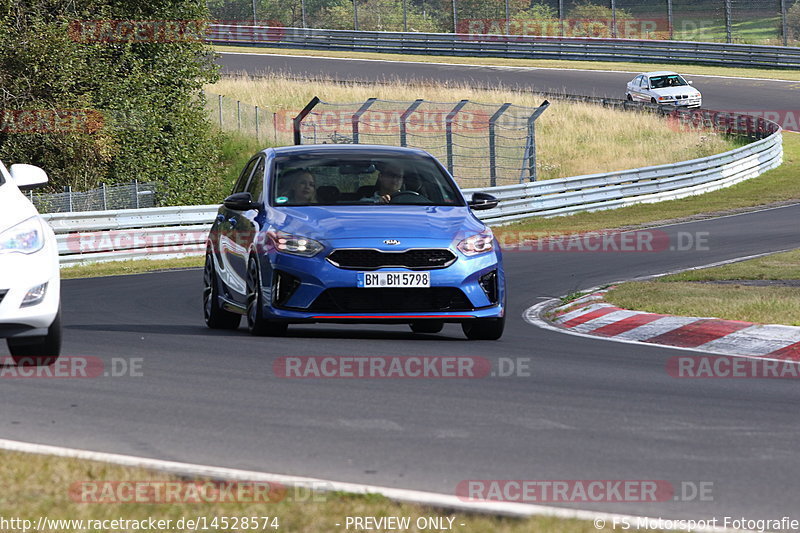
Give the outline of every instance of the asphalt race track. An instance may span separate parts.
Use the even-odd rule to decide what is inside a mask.
[[[286,338],[252,338],[244,332],[216,332],[204,328],[201,306],[202,271],[192,270],[63,282],[65,355],[100,357],[109,369],[113,358],[141,358],[143,375],[89,379],[0,379],[0,434],[3,438],[171,460],[441,492],[453,495],[459,481],[472,479],[585,480],[668,480],[678,487],[683,483],[713,482],[711,501],[639,503],[564,503],[560,506],[663,517],[723,517],[778,518],[798,512],[795,488],[800,477],[798,391],[793,380],[753,380],[675,379],[664,370],[669,358],[689,352],[595,340],[538,329],[520,318],[525,309],[541,300],[612,281],[798,246],[799,204],[775,209],[658,228],[673,246],[700,238],[703,245],[685,251],[625,252],[512,252],[505,255],[510,291],[507,332],[498,342],[467,342],[457,326],[449,326],[439,335],[412,335],[406,326],[293,326]],[[530,359],[530,376],[475,379],[284,379],[274,376],[272,362],[284,355],[450,355]],[[494,71],[477,74],[472,69],[413,66],[419,76],[492,76],[510,79],[549,80],[551,88],[564,86],[573,93],[581,83],[598,94],[611,93],[612,79],[627,80],[626,74]],[[703,92],[728,107],[775,105],[797,99],[797,89],[777,83],[765,85],[776,98],[756,97],[759,82],[714,81],[722,91],[712,96],[703,79]],[[381,74],[378,66],[336,62],[342,73]],[[227,68],[260,68],[257,58],[224,56]],[[298,70],[318,68],[324,60],[297,60]],[[277,60],[263,55],[265,66]]]

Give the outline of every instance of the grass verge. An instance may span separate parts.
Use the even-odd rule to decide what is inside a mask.
[[[110,276],[135,274],[172,269],[199,268],[203,266],[204,257],[187,257],[177,259],[157,260],[147,259],[105,262],[71,266],[62,266],[61,271],[61,279],[69,279]]]
[[[340,51],[328,51],[299,49],[265,48],[246,46],[213,46],[214,51],[229,52],[342,58],[413,62],[479,65],[571,70],[601,70],[627,72],[631,73],[663,70],[666,66],[662,63],[609,62],[587,61],[545,60],[474,57],[435,56],[421,55]],[[694,65],[671,65],[670,70],[679,69],[685,74],[772,79],[800,81],[800,71],[793,69],[768,69],[725,67]]]
[[[282,531],[312,533],[345,530],[345,517],[411,517],[411,527],[403,530],[411,532],[438,531],[437,528],[418,528],[415,523],[418,517],[454,517],[453,529],[458,531],[512,533],[538,531],[553,533],[589,533],[598,531],[591,522],[544,517],[520,519],[455,512],[416,505],[396,503],[378,495],[356,495],[352,494],[296,491],[289,487],[276,487],[256,504],[250,496],[247,502],[223,503],[174,503],[164,504],[138,503],[83,503],[84,495],[124,496],[131,493],[118,488],[109,493],[105,482],[182,482],[206,480],[188,480],[157,472],[76,459],[0,451],[0,479],[4,480],[4,489],[0,494],[0,516],[8,519],[15,517],[32,520],[35,525],[41,516],[53,520],[146,520],[150,517],[160,520],[172,520],[172,527],[162,528],[166,531],[193,531],[191,527],[176,528],[179,519],[205,520],[211,531]],[[268,528],[262,528],[263,518],[258,521],[258,528],[232,527],[235,517],[270,517]],[[66,533],[82,531],[102,531],[108,528],[54,526],[39,531]],[[215,517],[227,517],[231,527],[209,527]],[[139,531],[133,526],[112,528],[120,532]],[[388,529],[373,528],[380,532]],[[101,486],[104,491],[94,490]],[[178,494],[188,494],[182,490]]]
[[[695,270],[663,277],[653,281],[624,283],[609,291],[604,299],[620,307],[658,313],[686,316],[711,316],[724,319],[770,324],[782,324],[800,326],[800,287],[784,286],[749,286],[735,282],[749,280],[800,280],[800,249],[713,268]],[[716,281],[727,281],[730,283],[713,283]]]

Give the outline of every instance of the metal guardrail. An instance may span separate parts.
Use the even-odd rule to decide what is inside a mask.
[[[547,37],[482,34],[457,34],[406,32],[380,32],[249,26],[216,24],[209,27],[207,41],[216,44],[241,44],[265,47],[356,51],[432,55],[474,56],[537,59],[683,63],[748,67],[793,68],[800,66],[800,48],[792,47],[701,42],[569,37]]]
[[[479,191],[489,191],[501,200],[497,209],[476,212],[481,219],[490,224],[501,224],[533,216],[552,216],[599,210],[680,198],[720,189],[757,176],[782,164],[782,131],[778,130],[762,139],[746,146],[714,156],[677,163],[609,173],[580,176],[484,189],[464,189],[466,195]],[[160,259],[202,255],[205,250],[205,239],[218,209],[216,205],[74,213],[62,213],[43,215],[56,232],[62,264],[143,258]]]

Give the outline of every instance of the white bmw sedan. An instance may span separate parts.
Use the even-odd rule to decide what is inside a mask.
[[[53,231],[21,191],[46,183],[48,178],[43,170],[32,165],[16,164],[11,166],[10,172],[0,160],[0,338],[6,338],[9,350],[15,362],[24,365],[49,365],[59,357],[61,346],[60,296],[60,277],[57,242]]]
[[[686,80],[679,74],[668,71],[641,73],[627,84],[626,96],[629,101],[639,101],[665,105],[669,105],[685,107],[700,107],[702,103],[702,97],[700,92],[692,86],[692,82]]]

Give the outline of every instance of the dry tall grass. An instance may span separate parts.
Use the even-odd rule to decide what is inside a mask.
[[[663,119],[654,115],[607,109],[590,104],[553,101],[549,109],[537,120],[536,127],[539,179],[547,179],[627,169],[651,165],[666,164],[719,153],[737,146],[728,138],[711,132],[695,131],[688,132],[671,129]],[[337,83],[327,78],[307,81],[291,79],[280,74],[275,74],[253,80],[245,76],[226,77],[206,88],[211,92],[258,106],[263,112],[294,111],[302,109],[314,95],[330,103],[357,103],[373,97],[392,101],[412,101],[418,98],[436,102],[456,102],[462,99],[484,103],[510,102],[520,106],[536,107],[545,99],[536,94],[505,89],[479,90],[460,84],[403,83],[399,82],[376,84]],[[285,134],[278,142],[288,142]]]

